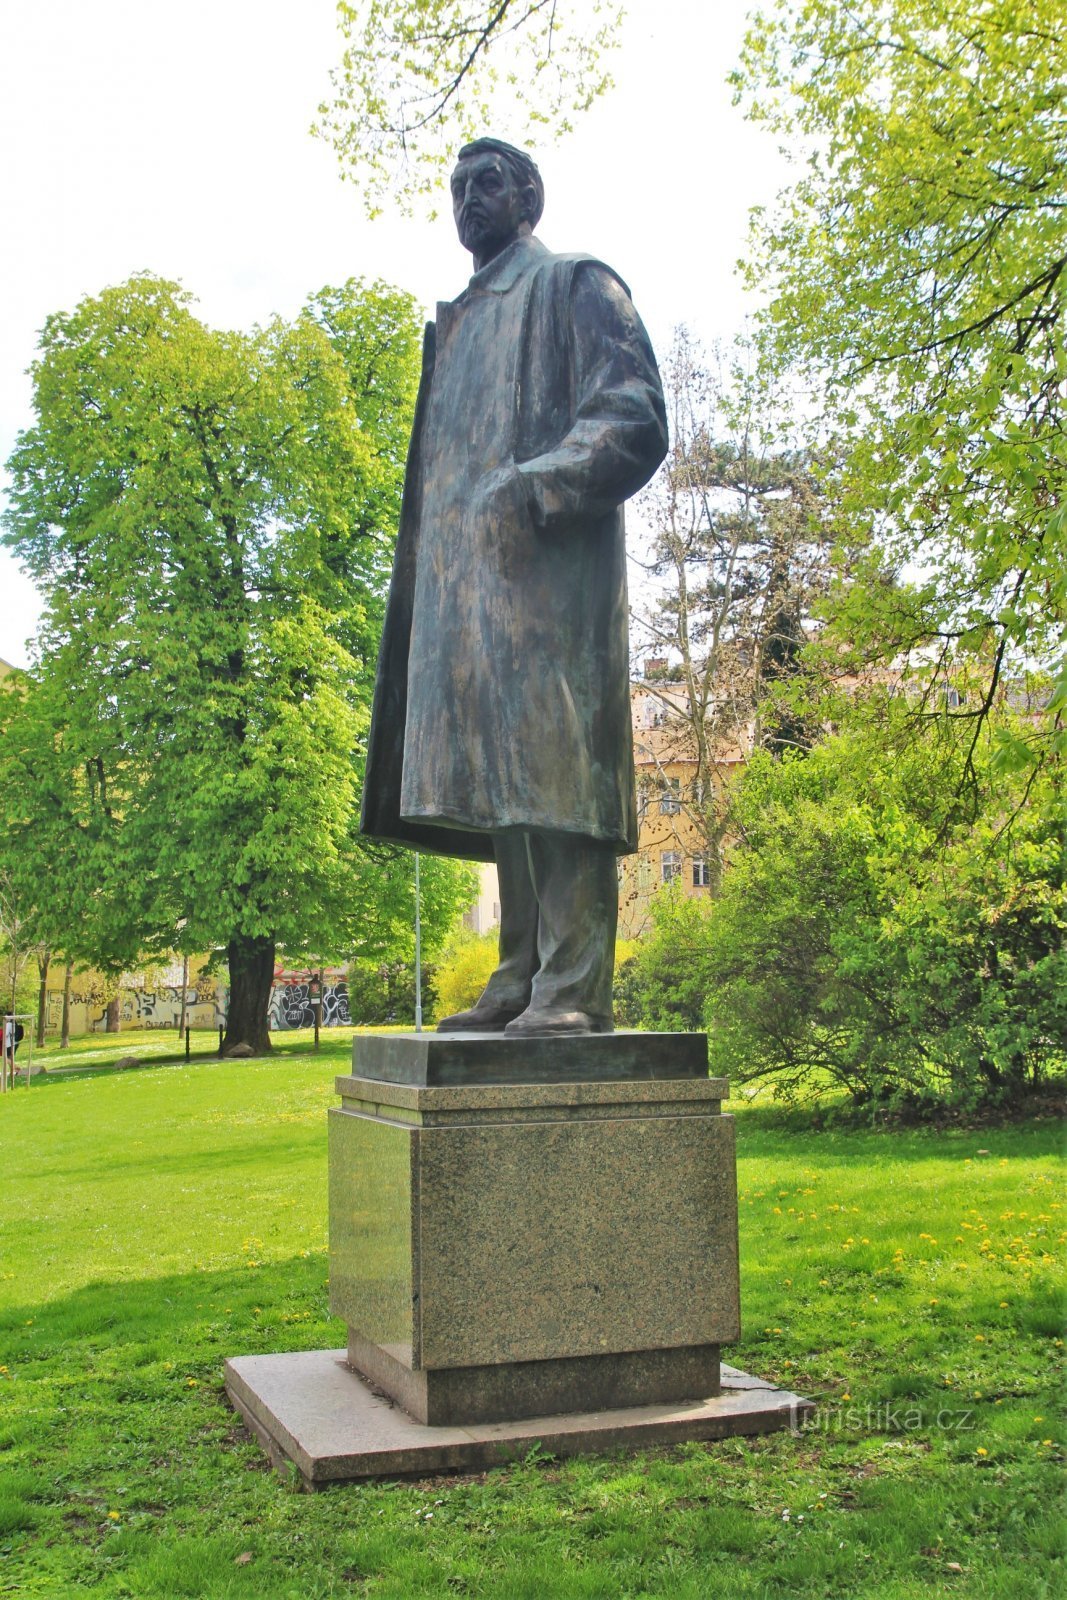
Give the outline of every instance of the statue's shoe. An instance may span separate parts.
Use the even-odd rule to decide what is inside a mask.
[[[610,1018],[599,1017],[580,1011],[568,1011],[547,1009],[535,1010],[532,1006],[505,1027],[504,1031],[507,1038],[578,1034],[609,1033],[614,1031],[613,1023]]]
[[[444,1033],[459,1032],[503,1032],[508,1024],[522,1014],[525,1009],[521,1003],[511,1004],[479,1004],[470,1009],[442,1019],[436,1026],[436,1031]]]

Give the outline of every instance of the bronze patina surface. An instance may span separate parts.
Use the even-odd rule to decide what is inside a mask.
[[[463,150],[452,181],[454,215],[476,269],[467,289],[429,324],[372,717],[362,819],[364,833],[426,850],[497,863],[501,893],[501,965],[476,1009],[441,1026],[525,1033],[607,1031],[611,1026],[611,970],[617,912],[616,856],[636,849],[637,827],[628,684],[628,612],[623,503],[649,480],[667,451],[665,412],[655,357],[625,285],[610,268],[588,256],[551,253],[532,233],[544,200],[538,173],[527,156],[496,140],[481,140]]]

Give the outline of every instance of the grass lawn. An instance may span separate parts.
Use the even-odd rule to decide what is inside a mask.
[[[738,1113],[744,1342],[726,1352],[729,1361],[818,1398],[821,1411],[806,1433],[559,1464],[536,1456],[482,1477],[339,1488],[309,1497],[275,1478],[225,1403],[220,1372],[226,1355],[343,1345],[343,1327],[326,1315],[326,1112],[351,1033],[337,1030],[311,1055],[308,1035],[287,1035],[270,1061],[223,1063],[205,1057],[184,1063],[172,1034],[95,1037],[43,1059],[71,1070],[0,1098],[0,1594],[313,1599],[326,1596],[675,1597],[1037,1597],[1062,1594],[1060,1494],[1063,1432],[1055,1414],[1063,1346],[1055,1264],[1065,1236],[1056,1123],[945,1131],[813,1131],[803,1118],[750,1107]],[[105,1063],[131,1051],[150,1064],[116,1074]]]

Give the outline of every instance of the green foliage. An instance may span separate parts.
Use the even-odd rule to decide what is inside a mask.
[[[1055,662],[1067,620],[1067,525],[1062,508],[1065,466],[1063,294],[1067,187],[1067,18],[1060,0],[978,0],[793,0],[753,20],[734,84],[749,113],[805,154],[802,173],[776,209],[755,215],[749,277],[772,296],[765,326],[780,361],[804,369],[827,400],[826,424],[843,448],[843,465],[827,483],[839,506],[841,538],[857,557],[856,582],[835,602],[829,645],[860,663],[909,656],[914,674],[933,687],[963,663],[978,691],[965,711],[975,739],[1004,679]],[[1045,712],[999,748],[1002,767],[1032,767],[1063,748],[1063,687]]]
[[[804,760],[755,759],[737,793],[736,816],[744,839],[707,923],[703,967],[713,1066],[745,1080],[770,1076],[781,1093],[834,1083],[862,1101],[969,1102],[1016,1098],[1067,1063],[1067,848],[1056,818],[1063,802],[1051,774],[1039,776],[1026,808],[991,769],[991,740],[980,764],[985,785],[977,817],[961,816],[956,798],[968,745],[947,721],[925,743],[886,750],[880,735],[855,732],[830,739]]]
[[[375,215],[387,199],[408,209],[440,186],[442,170],[463,142],[486,132],[494,106],[504,109],[519,142],[536,131],[561,135],[570,129],[569,115],[586,109],[611,84],[600,58],[618,42],[619,9],[594,0],[580,6],[546,0],[338,0],[338,23],[346,45],[340,67],[331,74],[334,96],[320,107],[316,132],[334,144],[344,175],[360,187],[368,213]]]
[[[552,1463],[538,1456],[483,1475],[353,1485],[314,1495],[288,1493],[225,1401],[221,1368],[226,1356],[342,1346],[345,1328],[327,1314],[325,1113],[350,1053],[350,1030],[327,1030],[317,1057],[307,1035],[285,1036],[271,1061],[182,1063],[162,1035],[137,1041],[147,1069],[115,1074],[105,1064],[129,1050],[130,1038],[74,1040],[71,1077],[39,1080],[0,1101],[0,1163],[9,1200],[0,1217],[0,1554],[6,1588],[18,1596],[340,1600],[362,1590],[382,1600],[462,1594],[524,1600],[612,1600],[855,1596],[870,1600],[1048,1600],[1062,1592],[1060,1264],[1062,1153],[1052,1118],[1012,1127],[823,1131],[743,1106],[738,1111],[743,1341],[723,1353],[736,1366],[814,1397],[821,1411],[801,1439],[786,1434]]]
[[[111,869],[115,832],[101,759],[74,744],[67,686],[48,674],[12,673],[0,687],[0,865],[10,902],[17,907],[20,943],[25,950],[32,945],[115,974],[138,964],[138,936],[134,920],[127,916],[122,901],[111,907],[102,889]]]
[[[439,1019],[470,1008],[479,998],[498,962],[498,935],[495,929],[480,935],[460,925],[453,933],[444,949],[434,975],[437,998],[435,1014]]]
[[[673,883],[660,888],[651,899],[651,930],[637,943],[634,953],[617,968],[615,988],[618,1023],[668,1032],[702,1031],[707,991],[707,928],[706,901],[685,895],[679,884]]]
[[[770,1080],[780,1095],[843,1087],[858,1103],[927,1106],[1016,1101],[1067,1066],[1067,845],[1062,831],[1063,789],[1052,769],[1008,783],[996,764],[996,747],[1013,725],[993,724],[977,757],[968,740],[947,717],[919,743],[905,726],[894,744],[878,722],[826,740],[803,759],[755,756],[733,795],[732,821],[740,837],[718,898],[709,904],[663,889],[652,900],[652,931],[621,975],[620,1012],[626,1022],[663,1030],[708,1026],[712,1068],[739,1081]],[[965,763],[976,765],[980,788],[959,801]]]
[[[415,974],[413,962],[407,961],[377,965],[362,961],[351,964],[348,979],[349,1014],[357,1026],[413,1026],[415,1018]],[[422,970],[422,995],[424,1014],[428,1016],[432,1010],[436,997],[435,967],[424,963]]]
[[[292,952],[400,960],[407,952],[414,909],[411,855],[364,848],[356,830],[362,751],[418,365],[418,323],[410,298],[378,283],[322,290],[295,321],[243,334],[213,331],[193,315],[187,293],[144,275],[48,319],[33,372],[35,424],[21,435],[10,462],[13,483],[6,536],[47,596],[38,663],[23,692],[5,696],[3,851],[43,884],[59,882],[48,912],[77,922],[80,957],[99,959],[276,940]],[[428,941],[441,937],[469,893],[470,872],[434,861],[423,878]]]

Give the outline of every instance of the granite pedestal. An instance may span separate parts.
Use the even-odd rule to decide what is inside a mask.
[[[296,1462],[308,1483],[384,1472],[449,1470],[446,1463],[483,1464],[517,1443],[559,1436],[559,1450],[605,1448],[626,1438],[693,1438],[786,1425],[807,1403],[737,1374],[726,1393],[720,1381],[719,1346],[739,1337],[736,1177],[732,1119],[720,1112],[726,1081],[708,1078],[704,1036],[623,1034],[510,1040],[498,1035],[368,1035],[354,1040],[352,1075],[336,1080],[342,1104],[330,1112],[330,1305],[349,1330],[340,1367],[336,1354],[250,1358],[226,1364],[229,1395],[273,1455]],[[338,1406],[356,1431],[344,1449],[335,1437]],[[329,1445],[313,1449],[307,1427],[321,1440],[325,1416]],[[317,1383],[326,1412],[308,1396]]]

